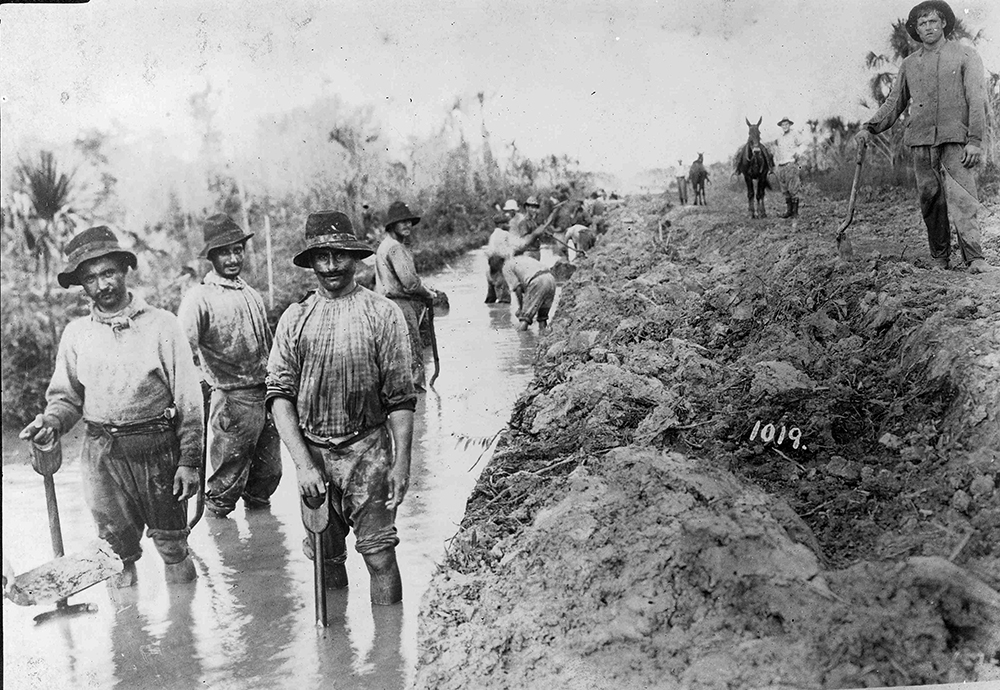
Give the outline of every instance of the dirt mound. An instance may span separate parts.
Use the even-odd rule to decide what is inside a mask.
[[[745,220],[734,197],[723,210],[675,209],[666,218],[660,200],[636,200],[611,212],[608,236],[564,286],[554,330],[541,348],[535,380],[516,405],[506,435],[469,501],[466,517],[423,605],[417,687],[838,687],[1000,679],[1000,420],[1000,284],[956,273],[932,273],[903,260],[913,210],[900,204],[874,228],[859,222],[856,263],[838,262],[827,228],[834,206],[823,201],[796,223]],[[994,255],[1000,242],[988,228],[986,246]]]

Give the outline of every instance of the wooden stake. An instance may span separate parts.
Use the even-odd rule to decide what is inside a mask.
[[[269,215],[265,215],[264,222],[264,227],[266,247],[266,256],[267,272],[269,295],[269,308],[273,310],[275,305],[274,300],[273,265],[272,250],[272,246],[271,229]]]

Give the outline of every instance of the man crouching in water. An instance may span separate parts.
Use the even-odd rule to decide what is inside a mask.
[[[402,600],[402,584],[394,550],[399,541],[395,525],[396,511],[408,490],[413,417],[416,402],[406,321],[401,308],[386,298],[359,287],[354,279],[358,261],[374,252],[354,236],[351,221],[341,212],[325,211],[310,214],[306,224],[306,248],[293,258],[294,265],[314,270],[319,288],[288,308],[279,320],[268,364],[266,396],[280,436],[295,464],[302,499],[315,498],[330,493],[330,525],[322,534],[327,585],[333,589],[347,586],[345,536],[353,526],[357,551],[362,554],[371,577],[371,601],[375,604],[394,604]],[[314,559],[312,541],[307,537],[303,545],[307,556]]]

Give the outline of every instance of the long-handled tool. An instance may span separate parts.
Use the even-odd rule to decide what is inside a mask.
[[[867,145],[862,141],[858,148],[856,159],[856,163],[850,195],[847,216],[838,229],[837,238],[837,246],[840,256],[845,260],[851,260],[853,257],[853,248],[850,240],[845,233],[852,222],[856,203],[857,192]]]
[[[91,544],[84,553],[65,556],[53,476],[62,464],[61,442],[57,439],[45,447],[32,443],[32,465],[34,470],[43,477],[51,538],[55,560],[16,577],[6,596],[19,605],[30,605],[55,601],[56,609],[38,614],[34,619],[37,624],[54,617],[98,610],[95,605],[89,603],[69,605],[68,597],[108,578],[121,570],[121,564],[106,542]]]
[[[329,492],[325,493],[318,497],[302,497],[301,504],[301,510],[305,528],[312,534],[313,546],[315,605],[316,621],[318,626],[327,627],[328,623],[326,601],[325,558],[322,534],[329,526],[330,514]]]
[[[438,348],[434,324],[434,309],[433,304],[428,304],[426,311],[434,364],[434,372],[428,383],[429,386],[433,386],[440,373],[440,364]]]

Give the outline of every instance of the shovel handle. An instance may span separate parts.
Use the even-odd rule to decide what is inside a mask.
[[[867,144],[862,140],[858,147],[856,158],[856,163],[849,200],[847,217],[841,225],[838,232],[838,240],[842,239],[848,227],[852,222],[856,204],[857,193],[866,150]]]
[[[64,556],[64,548],[61,530],[61,524],[60,520],[53,476],[46,473],[43,477],[45,491],[51,538],[54,556],[57,558]]]

